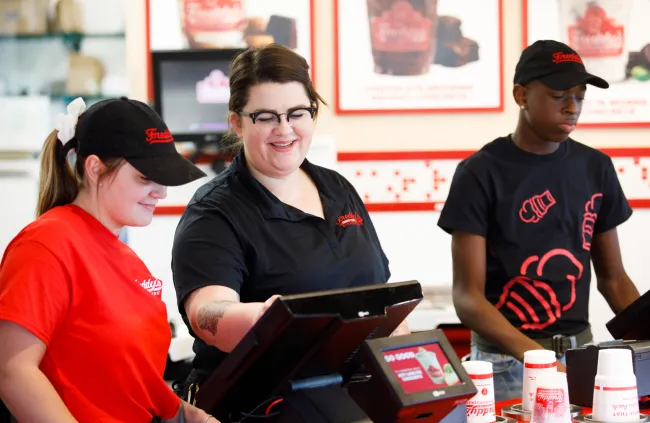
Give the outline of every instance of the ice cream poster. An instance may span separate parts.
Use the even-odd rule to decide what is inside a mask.
[[[336,108],[338,114],[367,113],[410,113],[415,111],[428,112],[478,112],[503,110],[502,81],[502,7],[501,0],[335,0]]]
[[[289,47],[304,57],[311,65],[312,61],[312,0],[147,0],[149,25],[150,50],[174,50],[260,47],[273,42]]]
[[[457,374],[437,342],[423,345],[389,350],[382,352],[384,359],[396,376],[400,385],[406,394],[445,388],[451,386],[458,385],[460,381]]]
[[[526,46],[540,39],[552,39],[566,43],[579,53],[588,71],[608,81],[610,86],[607,90],[588,86],[582,109],[579,125],[602,127],[650,126],[650,28],[646,22],[650,14],[650,0],[523,0],[524,24],[524,42]]]

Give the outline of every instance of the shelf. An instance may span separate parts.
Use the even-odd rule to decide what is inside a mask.
[[[101,94],[91,95],[82,95],[60,94],[54,93],[49,95],[50,99],[53,101],[63,101],[64,103],[68,103],[79,97],[83,98],[85,102],[94,102],[112,98],[118,98],[126,94],[118,95],[105,95]]]
[[[125,33],[95,33],[97,34],[89,33],[45,33],[43,34],[0,34],[0,40],[37,40],[58,39],[69,40],[86,38],[93,39],[107,39],[114,38],[116,39],[125,38]]]
[[[0,34],[0,42],[7,41],[32,41],[55,40],[61,40],[70,50],[79,51],[83,40],[88,39],[125,39],[125,33],[45,33],[43,34]]]

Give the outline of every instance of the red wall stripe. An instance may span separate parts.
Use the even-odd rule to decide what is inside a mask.
[[[387,161],[432,160],[461,160],[468,157],[476,151],[472,150],[438,150],[436,151],[394,151],[372,152],[339,152],[336,157],[340,162],[363,161]],[[369,212],[412,212],[440,210],[445,202],[436,202],[370,203],[365,204]],[[650,157],[650,148],[634,147],[624,147],[622,148],[607,148],[599,150],[612,157]],[[186,206],[158,206],[155,211],[155,215],[181,215]],[[629,199],[630,206],[634,209],[650,209],[650,199]],[[198,163],[210,163],[213,158],[224,158],[220,154],[203,155],[199,158]]]
[[[476,151],[474,150],[438,150],[434,151],[392,151],[370,152],[337,152],[337,160],[341,162],[360,161],[398,161],[421,160],[461,160],[467,158]],[[650,148],[636,147],[625,147],[621,148],[604,148],[599,150],[611,157],[646,157],[650,156]],[[210,163],[214,158],[226,159],[222,154],[206,154],[200,156],[197,162],[203,164]]]
[[[442,209],[444,202],[414,202],[412,203],[369,203],[365,205],[369,212],[428,212]],[[184,211],[186,206],[158,206],[153,214],[161,216],[180,216]],[[650,209],[650,199],[629,199],[628,202],[633,209]]]

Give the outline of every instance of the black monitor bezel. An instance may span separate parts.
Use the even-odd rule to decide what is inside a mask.
[[[650,339],[650,329],[645,318],[650,312],[650,290],[643,294],[614,317],[606,323],[606,327],[614,339],[627,340],[643,340]]]
[[[259,401],[279,393],[287,388],[286,382],[292,380],[311,360],[320,360],[318,356],[340,344],[331,341],[333,336],[337,336],[343,325],[342,315],[329,313],[322,308],[324,296],[348,305],[346,296],[355,293],[390,299],[392,305],[386,308],[380,317],[373,309],[373,315],[361,318],[358,322],[368,322],[369,332],[363,336],[388,336],[408,314],[402,313],[412,311],[423,298],[420,284],[416,281],[363,286],[284,296],[275,301],[233,350],[201,385],[201,390],[197,395],[198,405],[207,411],[218,414],[226,409],[237,409],[244,402],[251,402],[252,398],[263,394],[259,390],[264,388],[264,396],[260,396]],[[304,357],[296,362],[285,365],[287,373],[283,374],[280,384],[273,380],[269,389],[260,385],[251,390],[248,383],[255,374],[251,369],[268,361],[264,356],[268,356],[269,351],[277,345],[283,347],[276,341],[288,327],[304,318],[321,320],[327,322],[322,331],[322,340],[309,345]],[[359,353],[364,341],[360,342],[337,358],[336,365],[344,386],[363,363]],[[244,391],[244,386],[249,397],[245,401],[233,397]],[[265,380],[267,385],[271,379],[278,379],[275,374]]]
[[[411,335],[367,340],[363,343],[366,356],[372,358],[374,367],[378,368],[390,387],[393,393],[403,407],[420,403],[429,402],[433,399],[440,400],[461,396],[476,392],[476,388],[450,343],[442,330],[436,329],[430,331],[418,332]],[[434,343],[438,343],[458,377],[460,384],[443,388],[439,388],[407,394],[404,390],[396,374],[384,358],[383,352],[390,350],[413,347]],[[432,397],[433,392],[437,392],[436,397]],[[446,392],[440,396],[439,391]]]
[[[239,54],[245,51],[245,49],[238,49],[201,49],[179,50],[158,50],[150,52],[151,58],[151,70],[153,91],[152,106],[155,111],[164,119],[164,114],[162,102],[161,64],[168,61],[204,62],[205,61],[221,61],[232,63],[233,59]],[[221,138],[227,131],[220,132],[216,131],[193,132],[189,133],[173,131],[173,128],[169,128],[177,142],[192,142],[200,144],[210,144],[214,143],[218,144]]]

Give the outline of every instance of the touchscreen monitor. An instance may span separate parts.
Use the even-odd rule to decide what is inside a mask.
[[[405,394],[410,394],[423,391],[430,391],[460,384],[458,375],[447,357],[441,348],[438,342],[413,346],[383,350],[382,355],[384,359],[396,376],[401,388]]]

